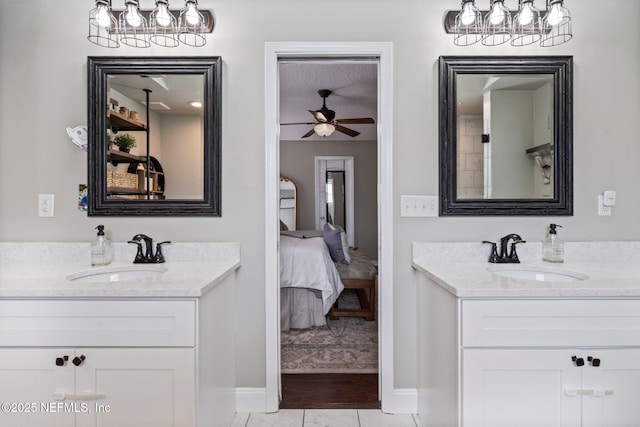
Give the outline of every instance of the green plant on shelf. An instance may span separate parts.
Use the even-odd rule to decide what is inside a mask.
[[[113,143],[117,146],[119,150],[125,152],[129,152],[131,148],[136,146],[136,138],[128,133],[123,134],[117,134],[113,139]]]

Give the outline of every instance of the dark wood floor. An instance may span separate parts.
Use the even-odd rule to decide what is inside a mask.
[[[380,409],[380,404],[378,397],[378,374],[282,374],[282,400],[280,404],[280,409]]]

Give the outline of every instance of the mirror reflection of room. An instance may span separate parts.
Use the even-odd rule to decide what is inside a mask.
[[[204,155],[203,106],[203,75],[113,74],[108,77],[107,139],[109,146],[107,168],[107,198],[112,199],[157,200],[202,200],[204,196]]]
[[[462,199],[536,199],[553,198],[553,135],[554,123],[552,74],[458,74],[457,79],[457,198]]]
[[[327,171],[326,174],[327,200],[326,206],[327,210],[327,218],[328,222],[345,230],[347,230],[346,217],[346,197],[345,176],[344,171]]]

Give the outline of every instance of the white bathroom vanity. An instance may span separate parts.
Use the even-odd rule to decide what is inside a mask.
[[[239,243],[179,245],[167,250],[167,262],[163,264],[133,265],[125,247],[120,248],[114,263],[105,267],[90,267],[88,260],[89,244],[1,243],[0,248],[0,396],[2,425],[33,427],[99,426],[104,427],[170,427],[229,426],[235,413],[235,275],[240,262]],[[94,275],[94,281],[84,280]]]
[[[575,427],[636,426],[640,417],[640,333],[640,247],[635,243],[567,244],[567,260],[562,264],[540,263],[539,245],[530,245],[521,255],[522,264],[490,264],[486,262],[487,248],[477,244],[413,243],[413,255],[418,297],[418,410],[423,426],[454,427]]]

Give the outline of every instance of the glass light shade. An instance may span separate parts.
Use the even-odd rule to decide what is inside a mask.
[[[461,46],[466,46],[474,44],[478,42],[482,39],[482,16],[480,11],[475,5],[474,0],[463,0],[461,10],[456,17],[454,27],[455,31],[454,40],[454,44]]]
[[[510,40],[511,36],[511,15],[508,9],[504,5],[504,0],[492,0],[491,8],[484,20],[484,36],[481,43],[488,46],[493,46],[503,44]]]
[[[169,47],[176,47],[180,44],[177,38],[177,26],[176,19],[168,8],[168,0],[156,0],[156,8],[149,14],[150,28],[150,41],[158,46]]]
[[[532,44],[538,42],[542,36],[542,26],[540,18],[540,11],[533,4],[533,0],[520,0],[520,7],[513,19],[512,28],[512,34],[511,45],[516,46],[523,46]]]
[[[324,137],[329,136],[335,131],[335,126],[329,123],[320,123],[314,126],[314,131],[319,135]]]
[[[147,23],[146,19],[142,15],[139,10],[137,0],[125,0],[125,9],[119,16],[118,22],[120,33],[120,41],[124,44],[132,47],[145,48],[151,46]]]
[[[89,34],[87,38],[89,41],[100,46],[112,48],[116,48],[120,46],[118,39],[117,22],[111,11],[110,0],[96,0],[96,8],[90,11],[89,18]]]
[[[197,10],[197,0],[186,0],[185,7],[181,9],[178,24],[178,40],[187,45],[195,47],[200,47],[206,45],[206,39],[204,35],[205,29],[205,24],[203,15]]]

